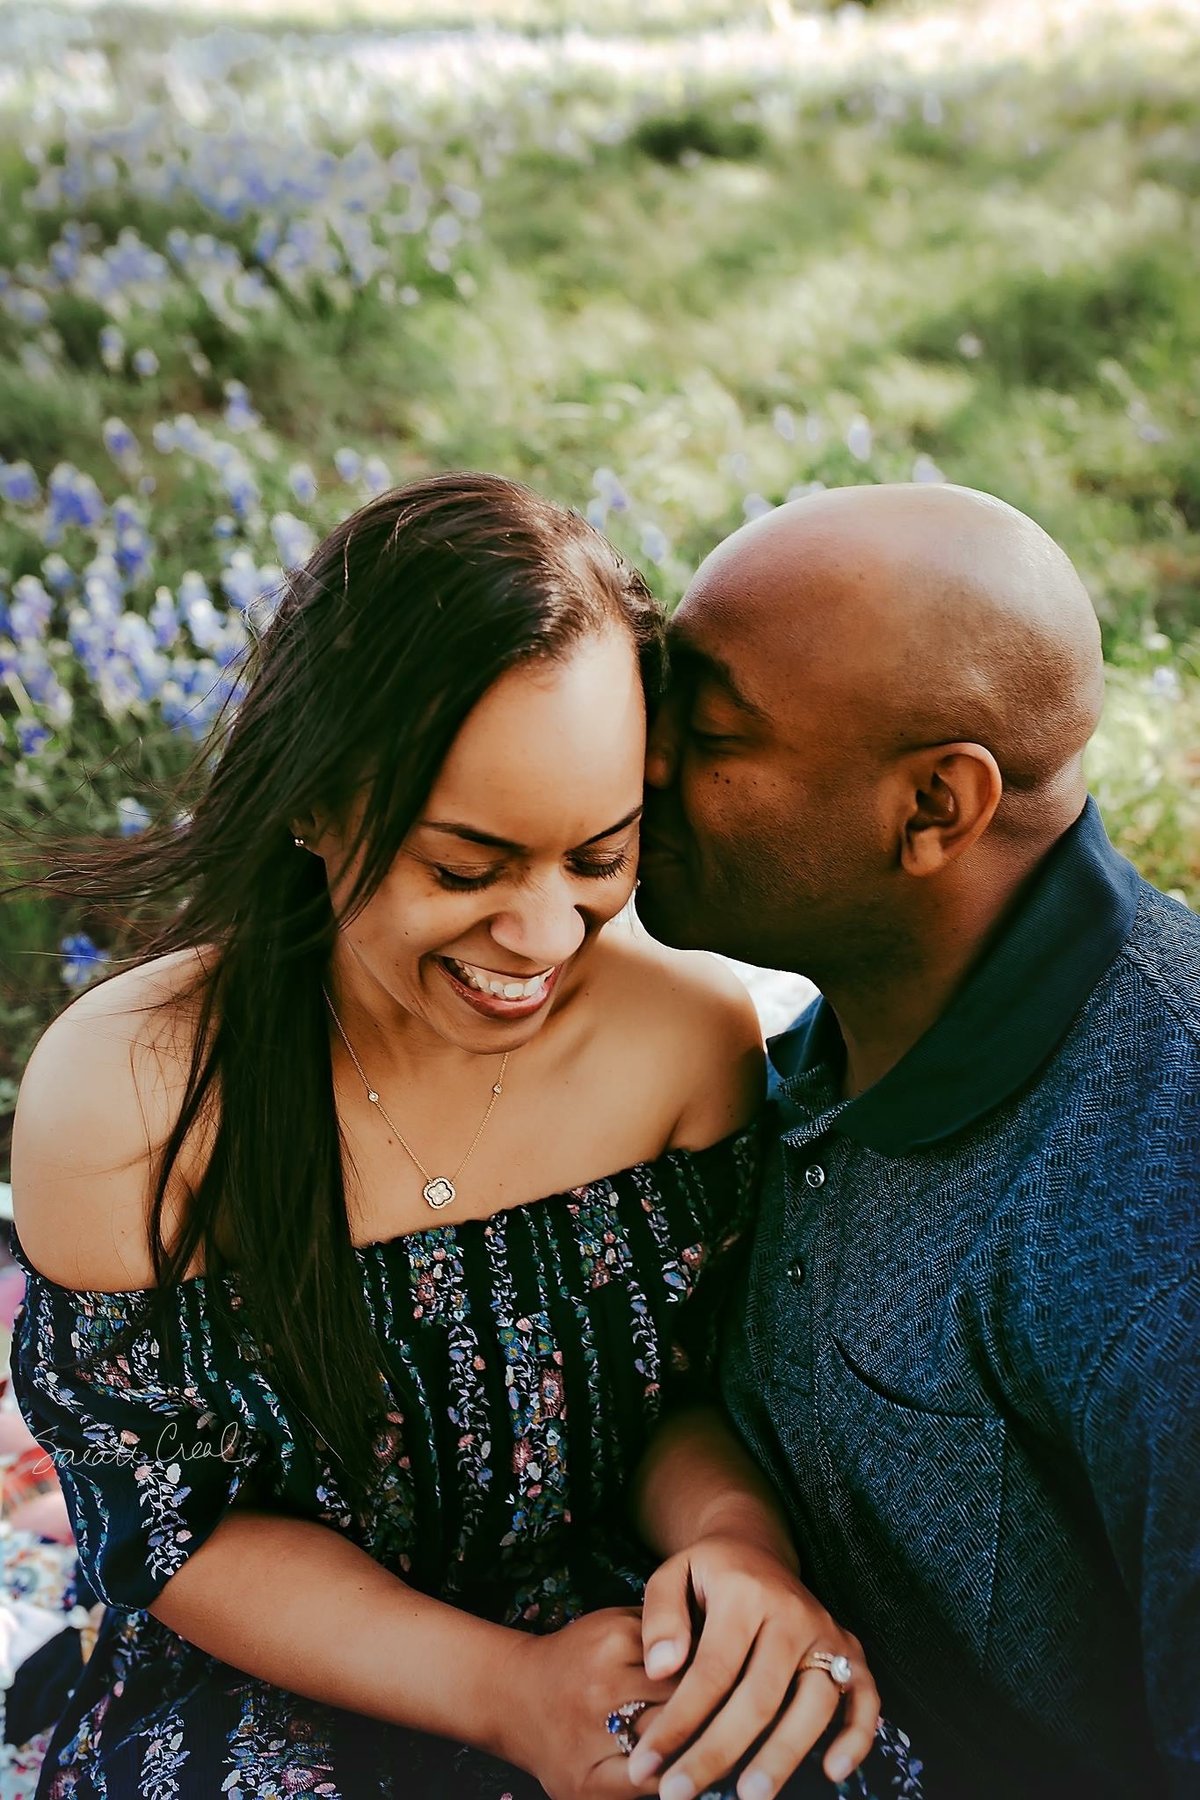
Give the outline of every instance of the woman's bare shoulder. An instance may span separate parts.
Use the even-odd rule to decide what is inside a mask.
[[[154,1279],[144,1231],[155,1156],[177,1120],[194,1047],[200,998],[212,956],[192,948],[120,972],[81,994],[53,1021],[36,1044],[21,1081],[14,1124],[12,1160],[14,1218],[23,1248],[34,1266],[51,1279],[68,1287],[112,1290],[147,1286]]]
[[[657,1081],[675,1116],[670,1147],[698,1148],[749,1122],[762,1100],[765,1082],[765,1057],[762,1033],[754,1003],[736,973],[721,959],[706,952],[674,950],[655,941],[634,921],[628,930],[622,928],[606,940],[604,973],[606,1011],[627,1041],[653,1060]]]

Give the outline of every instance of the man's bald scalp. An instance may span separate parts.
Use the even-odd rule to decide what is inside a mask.
[[[778,644],[781,667],[799,655],[842,691],[856,716],[843,721],[884,758],[930,744],[964,741],[982,744],[994,754],[1006,787],[1004,812],[1060,783],[1081,788],[1080,758],[1100,716],[1104,676],[1098,621],[1084,586],[1066,554],[1033,520],[994,497],[955,486],[904,484],[830,490],[783,505],[726,539],[701,566],[685,608],[714,605],[740,628],[766,633]]]

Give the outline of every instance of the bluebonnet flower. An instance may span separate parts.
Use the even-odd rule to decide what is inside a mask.
[[[593,478],[593,486],[598,496],[608,509],[614,512],[621,513],[628,511],[630,503],[629,497],[613,469],[602,467],[595,471]]]
[[[290,512],[283,511],[273,515],[270,524],[272,536],[280,562],[287,569],[296,568],[306,562],[315,545],[315,534],[310,526]]]
[[[20,577],[13,586],[12,599],[8,607],[9,630],[14,638],[44,638],[53,613],[53,601],[40,579],[31,573]]]
[[[945,482],[946,478],[943,472],[930,456],[921,453],[915,460],[912,471],[912,480],[917,483],[935,484]]]
[[[341,447],[334,453],[334,463],[337,473],[343,482],[350,483],[358,478],[362,469],[362,459],[359,452],[349,447]]]
[[[778,405],[773,411],[773,425],[776,432],[785,442],[792,443],[796,441],[798,434],[797,422],[791,408],[785,405]]]
[[[378,456],[370,456],[363,464],[361,473],[364,484],[372,494],[382,493],[391,485],[391,475],[385,462]]]
[[[136,465],[139,460],[139,448],[136,437],[128,425],[117,417],[111,417],[104,421],[102,428],[102,438],[109,455],[122,466]]]
[[[45,323],[49,317],[49,305],[43,296],[34,290],[15,286],[4,289],[0,297],[0,303],[5,311],[19,323],[30,328],[35,328]]]
[[[156,421],[152,429],[152,441],[156,450],[161,454],[168,454],[177,448],[177,438],[175,428],[170,421]]]
[[[318,487],[316,477],[310,466],[304,463],[298,463],[291,466],[288,472],[288,482],[294,496],[301,504],[309,504],[316,498]]]
[[[31,758],[36,756],[51,736],[49,728],[37,720],[22,717],[15,720],[15,731],[19,750],[22,757]]]
[[[118,371],[123,365],[125,350],[125,338],[119,327],[111,323],[103,326],[99,334],[100,357],[105,368],[112,372]]]
[[[143,346],[134,351],[132,358],[132,366],[136,374],[144,378],[151,377],[157,373],[160,366],[158,356],[152,348]]]
[[[743,514],[745,519],[749,521],[759,518],[774,509],[773,503],[760,493],[755,491],[745,495],[743,501]]]
[[[103,520],[106,510],[100,490],[92,477],[63,461],[52,470],[48,481],[50,512],[45,537],[47,544],[56,542],[63,526],[74,525],[90,528]]]
[[[60,949],[62,955],[61,978],[66,987],[74,989],[85,987],[109,960],[108,952],[100,949],[86,933],[80,932],[66,936],[61,940]]]
[[[149,619],[156,647],[164,650],[169,648],[179,640],[179,621],[171,590],[165,586],[159,586],[155,592],[155,597],[149,613]]]
[[[55,551],[43,558],[42,571],[45,581],[56,594],[66,594],[76,585],[77,577],[65,559]]]
[[[640,546],[642,556],[655,564],[661,564],[669,553],[670,544],[666,535],[657,524],[649,523],[642,528]]]
[[[11,503],[21,505],[36,505],[41,497],[39,484],[32,468],[26,460],[9,464],[0,458],[0,497]]]
[[[222,471],[224,490],[237,516],[244,519],[257,507],[261,499],[261,490],[248,462],[240,456],[228,458]]]
[[[872,453],[873,441],[873,433],[869,422],[863,414],[856,414],[851,419],[845,432],[845,444],[851,455],[860,461],[867,461]]]
[[[248,391],[241,381],[226,381],[223,391],[226,397],[224,416],[225,422],[233,431],[245,431],[262,423],[261,415],[253,408]]]
[[[597,529],[603,530],[606,524],[608,515],[608,507],[604,500],[598,497],[593,497],[587,504],[586,513],[587,521]]]
[[[1151,693],[1158,697],[1176,701],[1182,697],[1182,684],[1177,670],[1169,665],[1160,665],[1153,670],[1148,683]]]
[[[235,536],[237,532],[237,521],[229,515],[222,514],[215,517],[212,524],[212,535],[219,540],[226,540]]]
[[[453,182],[447,182],[443,190],[447,202],[464,218],[476,219],[482,214],[483,204],[481,197],[477,191],[463,187]]]

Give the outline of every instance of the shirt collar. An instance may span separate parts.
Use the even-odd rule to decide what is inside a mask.
[[[769,1042],[776,1088],[794,1109],[827,1111],[838,1132],[882,1154],[903,1154],[953,1134],[999,1105],[1028,1080],[1055,1049],[1079,1009],[1130,934],[1142,879],[1109,842],[1096,802],[1089,798],[1081,815],[1044,858],[990,944],[936,1022],[887,1074],[856,1098],[836,1104],[845,1052],[832,1008],[819,997],[792,1029]]]

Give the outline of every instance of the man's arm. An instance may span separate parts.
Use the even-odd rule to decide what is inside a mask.
[[[1200,1269],[1153,1290],[1107,1349],[1088,1386],[1079,1421],[1079,1445],[1120,1570],[1139,1613],[1146,1696],[1156,1743],[1169,1776],[1171,1795],[1186,1800],[1200,1796]],[[1136,1678],[1136,1652],[1131,1645],[1130,1678]]]

